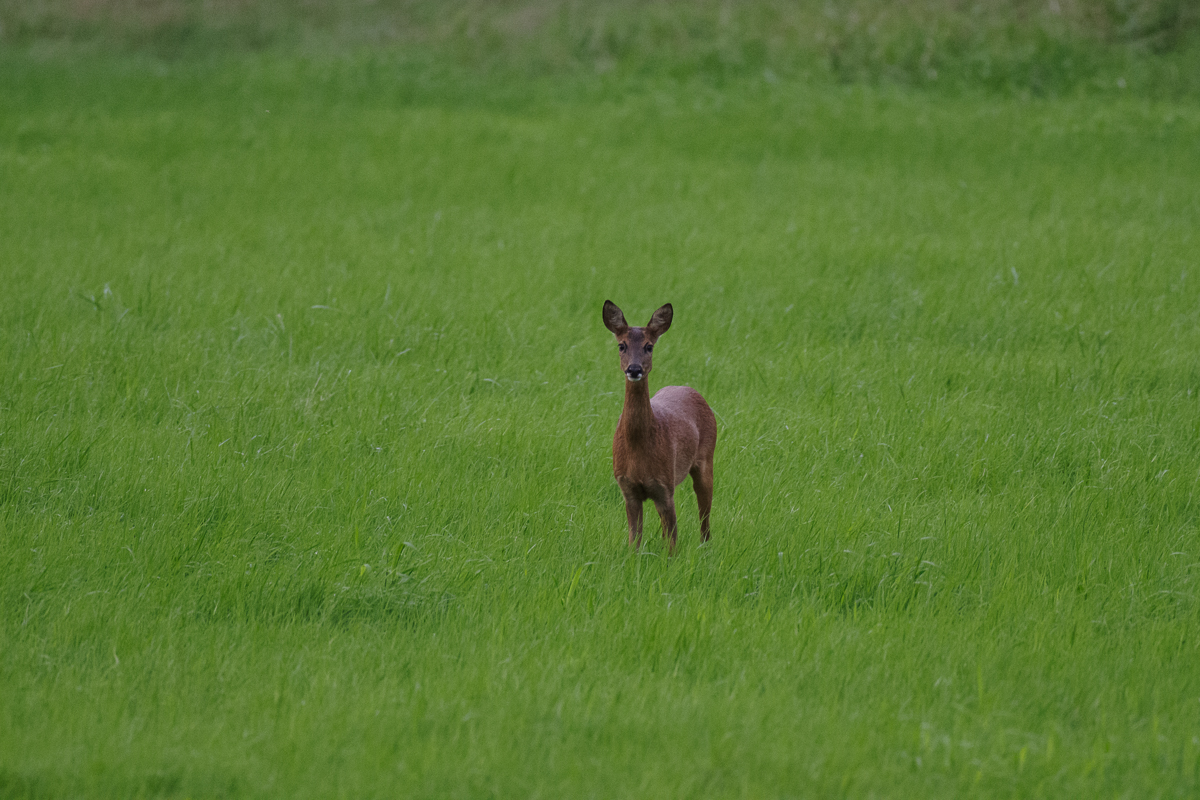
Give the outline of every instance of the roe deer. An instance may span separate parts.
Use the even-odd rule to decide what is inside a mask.
[[[678,533],[673,491],[690,473],[698,501],[702,542],[710,538],[710,516],[713,487],[713,462],[717,429],[714,413],[700,394],[687,386],[666,386],[650,398],[648,382],[654,344],[671,325],[674,310],[669,303],[656,310],[646,328],[629,327],[619,307],[606,299],[603,308],[603,323],[617,337],[621,368],[626,376],[624,405],[613,440],[613,471],[626,503],[630,545],[638,548],[641,544],[644,500],[654,501],[671,553],[675,548]]]

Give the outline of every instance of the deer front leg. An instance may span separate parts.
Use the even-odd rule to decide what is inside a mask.
[[[673,497],[673,492],[668,491],[661,499],[655,497],[654,502],[662,524],[664,539],[668,540],[669,553],[673,554],[675,550],[677,537],[677,521]]]
[[[636,549],[640,547],[642,537],[643,521],[643,501],[626,494],[625,499],[629,532],[629,544]]]

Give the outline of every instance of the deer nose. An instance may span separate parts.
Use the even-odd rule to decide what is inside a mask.
[[[636,381],[640,380],[643,377],[644,373],[642,366],[635,364],[629,366],[626,370],[627,377],[631,380]]]

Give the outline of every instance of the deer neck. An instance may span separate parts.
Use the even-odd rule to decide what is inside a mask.
[[[631,445],[651,444],[655,438],[656,424],[650,401],[648,379],[644,377],[641,381],[625,381],[626,387],[624,405],[620,421],[626,440]]]

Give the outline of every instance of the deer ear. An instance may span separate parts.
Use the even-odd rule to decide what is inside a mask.
[[[656,338],[660,336],[668,330],[671,324],[673,316],[673,308],[671,304],[667,303],[661,307],[655,312],[646,328],[648,334]]]
[[[607,299],[604,304],[602,313],[605,326],[615,335],[620,336],[628,332],[629,328],[622,311],[615,304]]]

